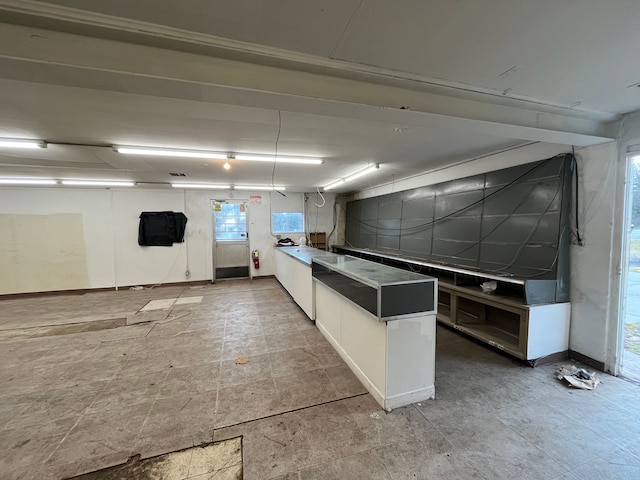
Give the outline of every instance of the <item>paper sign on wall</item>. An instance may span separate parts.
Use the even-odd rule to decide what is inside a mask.
[[[250,201],[253,203],[261,203],[262,197],[263,196],[257,195],[251,195],[250,197]]]
[[[218,212],[222,212],[221,203],[216,202],[214,205],[214,211]]]

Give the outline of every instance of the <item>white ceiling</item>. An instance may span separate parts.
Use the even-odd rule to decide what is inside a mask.
[[[0,151],[0,176],[52,176],[56,178],[110,178],[162,183],[172,180],[168,172],[184,172],[190,181],[247,184],[274,184],[308,192],[373,163],[381,163],[380,170],[343,190],[383,183],[532,141],[589,145],[616,137],[612,122],[620,115],[640,108],[640,66],[634,59],[640,40],[640,3],[636,0],[515,2],[511,0],[459,0],[385,2],[381,0],[241,0],[230,2],[149,0],[96,2],[77,0],[37,1],[0,0],[0,17],[13,24],[0,24],[0,137],[39,138],[55,143],[40,151]],[[222,171],[222,161],[127,157],[113,152],[110,145],[164,146],[234,152],[274,153],[277,139],[278,154],[322,156],[326,163],[309,167],[235,162],[230,172]]]

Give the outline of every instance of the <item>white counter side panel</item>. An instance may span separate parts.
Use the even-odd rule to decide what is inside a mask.
[[[396,321],[387,322],[387,393],[386,408],[394,408],[435,397],[435,343],[436,321],[435,315],[424,315],[424,316]]]
[[[341,345],[340,314],[340,300],[333,291],[318,282],[314,282],[316,295],[316,325],[322,331],[325,336],[329,335],[337,344]]]
[[[385,365],[386,361],[386,323],[377,321],[375,317],[368,314],[348,301],[341,299],[341,343],[344,349],[380,392],[386,393]]]

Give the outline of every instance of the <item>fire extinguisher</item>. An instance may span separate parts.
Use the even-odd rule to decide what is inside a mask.
[[[260,267],[259,258],[259,254],[258,250],[253,250],[251,254],[252,259],[254,264],[255,269],[259,269]]]

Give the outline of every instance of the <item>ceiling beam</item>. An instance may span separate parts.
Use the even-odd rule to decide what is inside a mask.
[[[610,141],[616,137],[617,124],[606,120],[581,117],[575,112],[559,113],[531,104],[525,108],[427,92],[417,88],[409,88],[354,79],[308,71],[287,69],[266,65],[195,54],[17,25],[3,24],[0,30],[0,76],[10,79],[184,99],[339,117],[382,121],[404,125],[468,131],[509,138],[584,146]],[[115,81],[104,81],[105,76]]]

